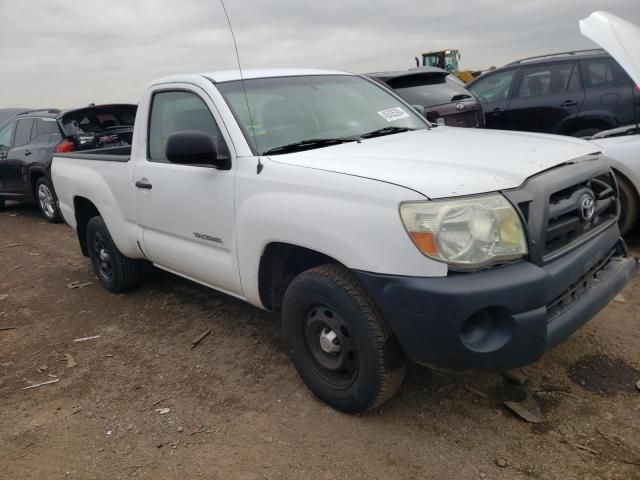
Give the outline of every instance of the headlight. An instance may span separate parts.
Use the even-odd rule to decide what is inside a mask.
[[[445,262],[455,268],[466,270],[476,269],[490,264],[517,259],[528,253],[522,222],[513,206],[499,193],[456,199],[401,203],[400,210],[403,223],[410,237],[421,252],[431,258]]]

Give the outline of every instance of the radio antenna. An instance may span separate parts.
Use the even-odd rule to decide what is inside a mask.
[[[257,150],[258,144],[255,132],[255,129],[247,94],[244,79],[237,43],[234,31],[231,22],[224,0],[220,0],[232,37],[240,76],[241,83],[249,117],[251,133]],[[257,173],[260,174],[263,168],[259,154],[258,159]]]

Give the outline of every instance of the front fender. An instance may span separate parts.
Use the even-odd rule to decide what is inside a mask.
[[[273,242],[285,243],[307,248],[329,256],[351,269],[378,273],[423,276],[445,276],[447,271],[446,265],[427,259],[416,249],[403,228],[398,210],[400,202],[410,200],[426,200],[423,196],[406,188],[382,182],[353,176],[266,161],[264,171],[258,176],[253,165],[246,167],[252,162],[240,162],[236,183],[236,212],[238,255],[242,285],[246,298],[254,304],[261,305],[258,284],[260,259],[266,247]]]

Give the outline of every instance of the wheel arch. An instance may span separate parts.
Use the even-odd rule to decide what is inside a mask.
[[[42,178],[46,178],[45,172],[40,169],[31,169],[29,172],[29,181],[30,191],[33,197],[33,199],[37,201],[37,197],[36,186],[37,182]],[[55,197],[55,192],[51,192],[54,193],[54,199]]]
[[[567,121],[559,130],[566,134],[570,135],[580,130],[591,128],[598,128],[602,130],[607,130],[617,127],[619,123],[615,116],[607,112],[590,112],[586,113],[580,114],[572,121]]]
[[[74,199],[74,208],[76,224],[76,231],[81,249],[82,252],[85,257],[89,256],[87,241],[86,237],[87,225],[90,219],[96,216],[100,216],[100,212],[92,201],[84,197],[76,196]]]
[[[267,310],[279,310],[287,288],[293,279],[299,274],[307,270],[321,265],[332,264],[344,265],[335,259],[319,251],[289,243],[279,242],[271,242],[265,246],[260,259],[258,275],[258,286],[260,301]]]
[[[620,183],[619,182],[618,178],[625,182],[631,189],[635,200],[636,206],[640,205],[640,193],[636,184],[627,174],[614,166],[612,166],[612,169],[616,178],[616,182]],[[634,223],[634,227],[637,223],[637,219]]]

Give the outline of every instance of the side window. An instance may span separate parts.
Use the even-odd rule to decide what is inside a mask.
[[[33,119],[24,119],[18,121],[16,131],[14,142],[14,147],[18,147],[23,146],[29,143],[31,139],[31,133],[34,121]]]
[[[48,118],[38,118],[36,122],[37,126],[38,135],[56,133],[60,134],[60,130],[56,120],[53,118]]]
[[[586,88],[605,87],[617,87],[629,82],[626,75],[620,66],[612,58],[600,58],[602,59],[582,60],[583,70],[583,77]]]
[[[537,66],[524,69],[522,79],[518,91],[518,97],[522,98],[531,97],[535,97],[566,92],[577,88],[577,77],[571,76],[575,67],[575,62],[569,62]]]
[[[172,133],[191,130],[201,131],[210,135],[214,140],[220,156],[229,156],[229,151],[217,124],[205,102],[196,94],[183,91],[167,91],[154,94],[152,102],[148,136],[149,160],[155,162],[167,162],[165,151],[168,138]]]
[[[16,124],[15,121],[8,124],[0,130],[0,149],[7,149],[11,148],[13,135]]]
[[[516,70],[507,70],[509,71],[500,72],[492,74],[480,79],[469,88],[476,97],[483,103],[487,103],[503,101],[508,98],[511,87],[515,74]]]

